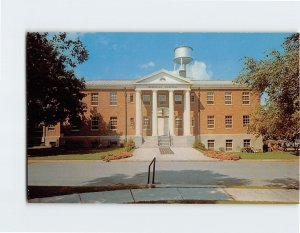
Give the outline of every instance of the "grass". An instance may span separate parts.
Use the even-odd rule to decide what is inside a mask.
[[[156,201],[143,201],[132,203],[130,204],[300,204],[297,202],[283,202],[263,201],[245,201],[227,200],[160,200]]]
[[[290,152],[284,152],[280,151],[278,152],[274,152],[256,153],[238,152],[233,152],[233,153],[238,155],[242,158],[240,159],[260,160],[263,159],[269,160],[267,159],[278,160],[299,160],[299,156],[296,155]]]
[[[28,159],[29,161],[36,160],[100,160],[104,158],[109,155],[121,153],[125,151],[125,148],[114,148],[96,149],[92,149],[86,150],[88,149],[80,150],[61,150],[50,148],[36,148],[32,149],[32,148],[27,150],[29,155]]]

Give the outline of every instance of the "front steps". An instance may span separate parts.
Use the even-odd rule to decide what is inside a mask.
[[[140,146],[138,146],[136,147],[147,148],[167,147],[192,147],[195,137],[193,136],[170,136],[172,137],[166,136],[146,136],[141,139],[141,141],[142,141]]]
[[[158,146],[161,147],[169,147],[171,146],[170,143],[171,145],[170,141],[170,137],[168,136],[158,136]]]

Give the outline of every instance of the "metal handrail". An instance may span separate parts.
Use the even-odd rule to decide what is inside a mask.
[[[171,147],[172,145],[171,139],[170,130],[169,132],[169,141]]]
[[[152,174],[153,172],[152,177],[152,184],[156,183],[155,182],[155,170],[156,158],[155,156],[149,165],[148,170],[148,184],[150,184],[150,170],[152,163],[153,165],[153,169]]]

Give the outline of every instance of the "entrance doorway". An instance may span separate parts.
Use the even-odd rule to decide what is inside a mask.
[[[169,131],[169,121],[168,117],[158,117],[158,136],[167,136]]]

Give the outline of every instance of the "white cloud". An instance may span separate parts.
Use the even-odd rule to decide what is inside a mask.
[[[148,69],[148,68],[156,66],[154,65],[156,64],[152,61],[149,62],[141,65],[140,64],[140,68],[144,69]]]
[[[189,77],[195,80],[207,80],[211,79],[212,75],[212,72],[207,70],[207,67],[205,63],[200,61],[195,60],[194,62],[188,65],[187,66],[187,77]]]

